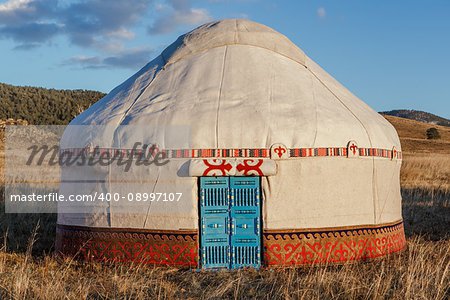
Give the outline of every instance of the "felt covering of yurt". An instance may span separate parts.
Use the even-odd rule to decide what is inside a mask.
[[[77,255],[85,259],[142,262],[146,263],[198,267],[200,259],[199,226],[199,175],[223,176],[256,175],[261,177],[262,205],[262,266],[305,265],[370,259],[402,250],[406,244],[402,220],[399,175],[401,163],[401,147],[397,133],[391,124],[333,78],[286,37],[270,28],[248,20],[230,19],[205,24],[179,38],[139,71],[73,120],[68,127],[61,141],[61,151],[82,151],[88,147],[98,147],[100,152],[105,151],[129,154],[135,142],[154,145],[167,156],[170,162],[162,166],[132,167],[127,173],[118,165],[81,167],[77,166],[62,167],[61,194],[140,190],[144,186],[148,191],[161,193],[173,191],[183,193],[182,201],[175,204],[135,203],[132,209],[126,209],[127,202],[59,203],[56,250],[66,255]],[[230,169],[204,174],[205,168],[219,162],[230,164]],[[235,167],[246,161],[250,165],[260,159],[262,163],[256,173]],[[75,133],[84,128],[83,134]]]

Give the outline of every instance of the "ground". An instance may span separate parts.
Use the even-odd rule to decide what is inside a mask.
[[[107,265],[96,263],[87,264],[70,259],[61,259],[52,255],[56,219],[54,215],[21,215],[5,214],[1,205],[0,212],[0,299],[29,299],[132,298],[186,298],[227,298],[254,297],[272,299],[298,299],[450,299],[450,128],[431,125],[401,118],[386,116],[388,120],[395,126],[400,136],[404,154],[401,176],[403,203],[403,214],[408,244],[407,251],[368,263],[359,263],[336,266],[290,269],[274,269],[209,272],[201,272],[171,268],[157,268],[128,264]],[[431,127],[437,127],[441,135],[440,140],[426,140],[426,130]]]

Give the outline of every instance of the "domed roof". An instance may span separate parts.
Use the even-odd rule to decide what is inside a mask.
[[[244,19],[225,19],[225,20],[208,23],[201,26],[192,31],[181,36],[172,44],[165,49],[162,53],[162,57],[168,64],[173,63],[189,55],[210,49],[230,45],[245,45],[263,48],[287,57],[305,66],[305,54],[285,36],[264,25]]]
[[[236,20],[232,19],[209,23],[181,36],[141,70],[73,120],[72,125],[108,125],[110,129],[90,134],[87,140],[80,139],[67,141],[66,147],[82,147],[89,143],[105,147],[131,147],[135,141],[151,144],[157,144],[164,149],[194,149],[267,148],[276,143],[283,143],[287,148],[342,147],[353,139],[361,147],[390,149],[394,146],[400,150],[398,135],[390,123],[355,96],[323,70],[283,35],[266,26],[246,20]],[[128,129],[120,125],[135,125],[137,129]],[[184,138],[179,138],[179,132],[184,132]]]

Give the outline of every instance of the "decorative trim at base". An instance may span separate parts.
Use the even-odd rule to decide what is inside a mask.
[[[345,227],[314,229],[271,230],[265,229],[263,233],[264,258],[263,265],[268,266],[294,266],[348,262],[352,261],[372,259],[403,250],[406,246],[403,224],[402,220],[388,224]],[[117,228],[98,228],[63,225],[57,225],[56,244],[56,251],[64,255],[75,256],[80,259],[85,260],[121,262],[134,262],[147,264],[181,266],[198,268],[198,234],[197,230],[179,231],[152,230]]]
[[[122,229],[110,228],[96,228],[61,225],[57,224],[56,251],[64,255],[76,256],[84,260],[123,262],[135,262],[147,264],[181,266],[197,267],[198,263],[198,252],[197,231],[178,231]]]
[[[349,227],[340,230],[336,228],[318,231],[281,231],[277,232],[265,230],[263,239],[265,264],[269,266],[284,265],[305,265],[335,263],[342,263],[351,261],[372,259],[378,257],[403,250],[406,246],[406,241],[404,231],[403,222],[399,221],[394,223],[381,225]]]

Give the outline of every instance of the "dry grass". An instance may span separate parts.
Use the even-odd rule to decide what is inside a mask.
[[[447,194],[426,192],[416,189],[403,191],[403,212],[408,240],[408,249],[401,254],[367,263],[361,263],[336,266],[295,269],[264,269],[260,271],[249,270],[212,272],[200,272],[170,268],[157,268],[127,264],[115,264],[83,263],[68,259],[62,260],[47,254],[52,251],[55,219],[50,216],[40,215],[15,215],[9,219],[10,245],[0,252],[0,293],[2,298],[27,299],[77,299],[81,298],[100,299],[114,298],[119,299],[145,298],[170,299],[184,298],[189,299],[237,298],[250,297],[273,299],[448,299],[450,295],[450,234],[450,207]],[[39,227],[35,228],[40,219]]]
[[[55,215],[43,215],[5,214],[0,204],[0,299],[131,299],[138,298],[161,299],[184,299],[251,298],[274,299],[450,299],[450,146],[450,130],[440,128],[442,138],[439,142],[425,140],[425,131],[430,125],[393,117],[387,117],[397,129],[401,137],[404,154],[401,177],[403,200],[403,214],[409,249],[399,254],[371,262],[335,266],[294,269],[273,269],[209,272],[162,268],[125,264],[114,264],[84,263],[68,259],[62,260],[52,255],[56,220]]]
[[[408,189],[421,189],[423,190],[450,193],[450,155],[446,154],[437,154],[433,156],[415,155],[406,155],[402,163],[401,178],[402,187]]]
[[[420,189],[432,192],[441,192],[448,193],[450,189],[450,127],[438,126],[392,116],[384,116],[396,129],[400,137],[403,154],[404,154],[401,173],[401,187],[407,189]],[[437,140],[428,140],[426,137],[426,130],[431,127],[436,127],[441,134],[441,138]]]
[[[210,272],[200,272],[170,268],[152,268],[135,265],[118,265],[86,264],[69,260],[62,261],[48,256],[39,259],[33,258],[28,254],[0,253],[0,295],[5,298],[26,299],[104,299],[108,298],[125,299],[143,298],[154,299],[189,299],[246,298],[251,297],[269,299],[448,299],[450,292],[449,267],[450,269],[450,240],[431,242],[419,237],[409,239],[408,250],[400,254],[379,261],[330,267],[321,267],[305,269],[266,269],[258,271],[249,270]]]

